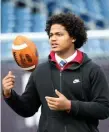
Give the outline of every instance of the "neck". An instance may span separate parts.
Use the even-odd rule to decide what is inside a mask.
[[[65,51],[57,52],[56,53],[59,57],[63,59],[67,59],[69,57],[74,54],[75,50],[73,50],[66,52],[67,51],[63,52]]]

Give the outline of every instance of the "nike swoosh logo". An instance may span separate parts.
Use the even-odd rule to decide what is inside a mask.
[[[79,79],[75,79],[74,81],[73,79],[73,83],[79,83],[81,81]]]

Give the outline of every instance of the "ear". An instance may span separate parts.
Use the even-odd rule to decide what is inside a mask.
[[[74,37],[72,40],[73,44],[76,40]]]

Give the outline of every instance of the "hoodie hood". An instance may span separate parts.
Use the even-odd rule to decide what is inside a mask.
[[[72,63],[72,65],[66,69],[75,70],[79,68],[83,65],[91,61],[91,59],[86,55],[88,54],[81,52],[83,53],[83,57],[81,63],[77,63],[77,62]]]

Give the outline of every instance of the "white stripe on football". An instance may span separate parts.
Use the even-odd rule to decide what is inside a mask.
[[[27,46],[27,44],[25,42],[24,44],[18,45],[14,45],[13,43],[12,48],[12,49],[16,50],[20,50],[26,48]]]
[[[35,68],[35,65],[32,66],[27,68],[21,68],[21,69],[25,70],[29,71],[27,70],[31,70]]]

